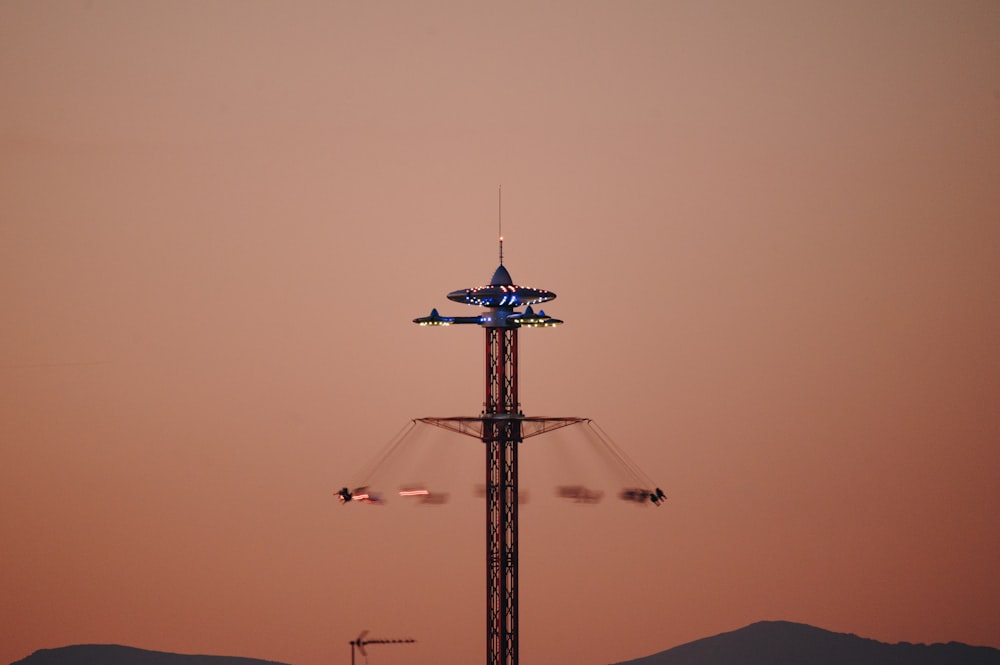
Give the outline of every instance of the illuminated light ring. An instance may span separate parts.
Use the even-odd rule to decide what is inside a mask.
[[[556,294],[548,290],[510,285],[489,285],[480,287],[453,291],[446,296],[450,300],[466,304],[491,308],[511,308],[550,301],[555,298]]]

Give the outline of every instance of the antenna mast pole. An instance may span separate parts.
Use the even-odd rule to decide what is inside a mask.
[[[499,261],[500,265],[503,265],[503,244],[502,221],[502,185],[498,185],[498,225],[499,247]]]

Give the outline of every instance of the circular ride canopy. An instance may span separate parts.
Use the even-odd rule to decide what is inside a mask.
[[[447,299],[470,305],[491,308],[505,309],[545,302],[555,298],[556,294],[544,289],[540,289],[518,286],[514,284],[506,268],[501,264],[496,270],[489,284],[484,286],[468,289],[455,290],[447,295]]]

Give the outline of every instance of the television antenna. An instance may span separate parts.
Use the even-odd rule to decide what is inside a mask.
[[[367,663],[367,653],[364,648],[366,645],[375,644],[389,644],[414,643],[415,639],[364,639],[369,631],[365,630],[354,640],[350,641],[351,649],[351,665],[355,665],[355,650],[360,651],[361,655],[365,657]]]

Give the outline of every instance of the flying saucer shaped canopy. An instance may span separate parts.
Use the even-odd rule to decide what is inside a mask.
[[[556,294],[543,289],[536,289],[514,285],[512,280],[506,268],[501,264],[495,272],[489,285],[468,289],[457,290],[446,295],[450,300],[476,306],[481,306],[491,308],[511,308],[549,301],[555,298]]]

